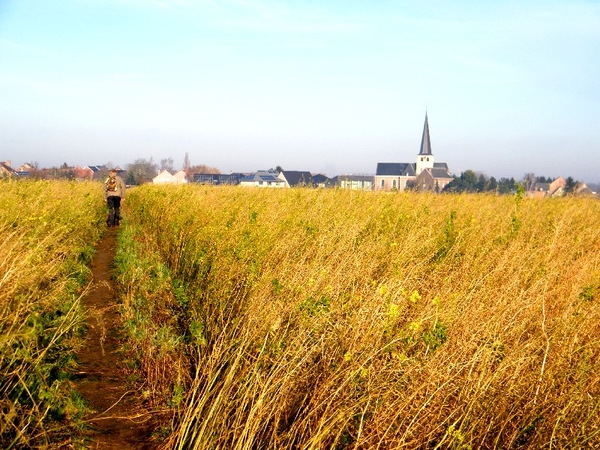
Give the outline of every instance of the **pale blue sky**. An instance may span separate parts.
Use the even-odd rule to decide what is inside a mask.
[[[192,163],[218,167],[222,172],[267,169],[279,165],[288,170],[306,170],[334,176],[342,173],[373,174],[378,162],[415,162],[426,110],[429,117],[432,147],[437,162],[447,162],[453,174],[470,168],[492,176],[521,178],[526,171],[546,176],[570,176],[588,182],[600,182],[600,2],[577,0],[537,1],[448,1],[92,0],[0,0],[0,160],[11,160],[15,166],[33,160],[44,166],[110,163],[123,166],[138,158],[173,158],[178,169],[187,151]]]

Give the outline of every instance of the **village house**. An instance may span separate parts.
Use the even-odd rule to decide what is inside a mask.
[[[168,170],[162,170],[157,176],[153,178],[152,182],[155,184],[183,184],[188,183],[187,176],[186,172],[183,169],[172,175]]]
[[[74,171],[74,175],[76,179],[83,180],[92,180],[95,173],[93,169],[89,166],[82,167],[78,165],[76,165],[73,171]]]
[[[282,171],[278,173],[278,177],[285,182],[285,187],[312,187],[312,176],[310,172],[306,171]]]
[[[436,163],[432,152],[427,113],[426,115],[420,149],[416,159],[416,163],[378,163],[374,183],[374,188],[378,190],[390,191],[395,190],[402,191],[408,188],[412,188],[422,190],[441,191],[453,178],[450,174],[447,163]]]
[[[253,173],[244,177],[240,180],[240,185],[246,187],[280,188],[286,187],[286,183],[283,179],[279,178],[279,171],[271,169],[269,170],[261,170],[255,173]]]
[[[241,173],[219,174],[215,174],[195,173],[193,176],[193,182],[196,183],[208,185],[239,185],[242,178],[247,175]]]
[[[18,175],[16,170],[12,168],[12,164],[11,161],[3,161],[5,162],[0,162],[0,175],[1,177],[8,176],[10,177]]]
[[[374,177],[370,175],[338,175],[332,179],[332,185],[339,188],[343,189],[358,190],[364,190],[369,191],[373,190],[374,182]]]
[[[533,191],[528,192],[528,196],[537,198],[546,197],[559,197],[564,195],[564,191],[567,185],[566,181],[563,177],[559,177],[550,183],[536,183]]]
[[[29,163],[25,163],[23,164],[17,168],[17,174],[21,177],[27,177],[33,172],[38,169]]]
[[[312,182],[314,187],[323,188],[330,187],[331,185],[331,179],[326,176],[326,175],[320,173],[312,176]]]

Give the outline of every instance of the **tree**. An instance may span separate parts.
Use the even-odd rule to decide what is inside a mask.
[[[489,181],[487,188],[488,191],[497,191],[498,189],[498,183],[496,179],[492,176]]]
[[[171,173],[173,173],[173,158],[169,158],[171,157],[167,158],[161,159],[160,166],[160,170],[166,170],[170,172]]]
[[[484,174],[480,174],[478,178],[476,185],[475,183],[475,188],[477,192],[483,192],[487,190],[487,186],[488,182]]]
[[[573,193],[575,190],[575,188],[577,185],[579,183],[570,176],[566,179],[565,193]]]
[[[540,183],[550,183],[554,180],[550,177],[540,176],[538,177],[537,178],[537,182]]]
[[[128,171],[133,175],[130,179],[128,174],[128,180],[135,181],[129,184],[141,184],[152,180],[156,176],[157,172],[157,165],[154,163],[152,158],[148,160],[141,158],[135,160],[134,163],[131,163],[126,166]]]
[[[109,167],[112,167],[112,164],[105,164],[103,168],[97,171],[93,174],[93,178],[97,180],[104,181],[108,178],[109,172],[110,171]]]
[[[128,185],[133,185],[137,184],[136,181],[134,174],[130,171],[128,171],[127,174],[125,181],[125,184]]]
[[[475,186],[478,180],[477,174],[472,170],[466,170],[465,172],[461,173],[461,179],[466,183],[471,186]]]
[[[476,192],[476,185],[478,181],[478,178],[476,174],[473,170],[468,170],[461,173],[460,177],[455,176],[453,180],[444,187],[443,192],[459,193],[464,192]]]
[[[499,188],[498,190],[500,194],[508,194],[512,192],[516,191],[516,183],[515,179],[511,177],[510,179],[506,178],[501,178],[498,183]]]
[[[189,169],[189,173],[187,174],[219,174],[221,173],[219,169],[205,165],[194,165],[196,166],[191,166]]]
[[[187,172],[190,170],[191,166],[191,164],[188,151],[187,153],[186,151],[184,158],[183,166],[183,170]]]
[[[534,173],[525,173],[525,174],[523,178],[523,183],[526,190],[527,191],[531,191],[535,189],[536,181],[537,179]]]

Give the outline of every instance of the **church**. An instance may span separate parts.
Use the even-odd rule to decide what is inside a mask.
[[[431,149],[431,145],[427,112],[426,114],[420,149],[415,163],[378,163],[374,183],[374,189],[388,191],[402,191],[408,188],[415,190],[440,192],[453,178],[450,174],[447,163],[436,163]]]

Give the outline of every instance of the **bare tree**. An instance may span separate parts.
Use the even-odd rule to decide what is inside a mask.
[[[157,165],[154,163],[152,158],[148,160],[141,158],[134,161],[134,163],[127,164],[128,178],[128,183],[133,184],[141,184],[147,182],[151,180],[156,176],[157,170]]]
[[[537,179],[534,173],[526,173],[523,178],[523,183],[525,187],[526,191],[531,191],[535,189],[536,181]]]
[[[205,165],[196,165],[190,167],[189,172],[191,174],[219,174],[221,173],[219,169]]]
[[[188,151],[187,153],[186,151],[184,158],[183,167],[183,171],[184,169],[187,173],[190,170],[191,166],[191,164]]]
[[[171,173],[173,173],[173,158],[169,158],[171,157],[167,158],[161,159],[160,166],[160,170],[166,170],[170,172]]]

